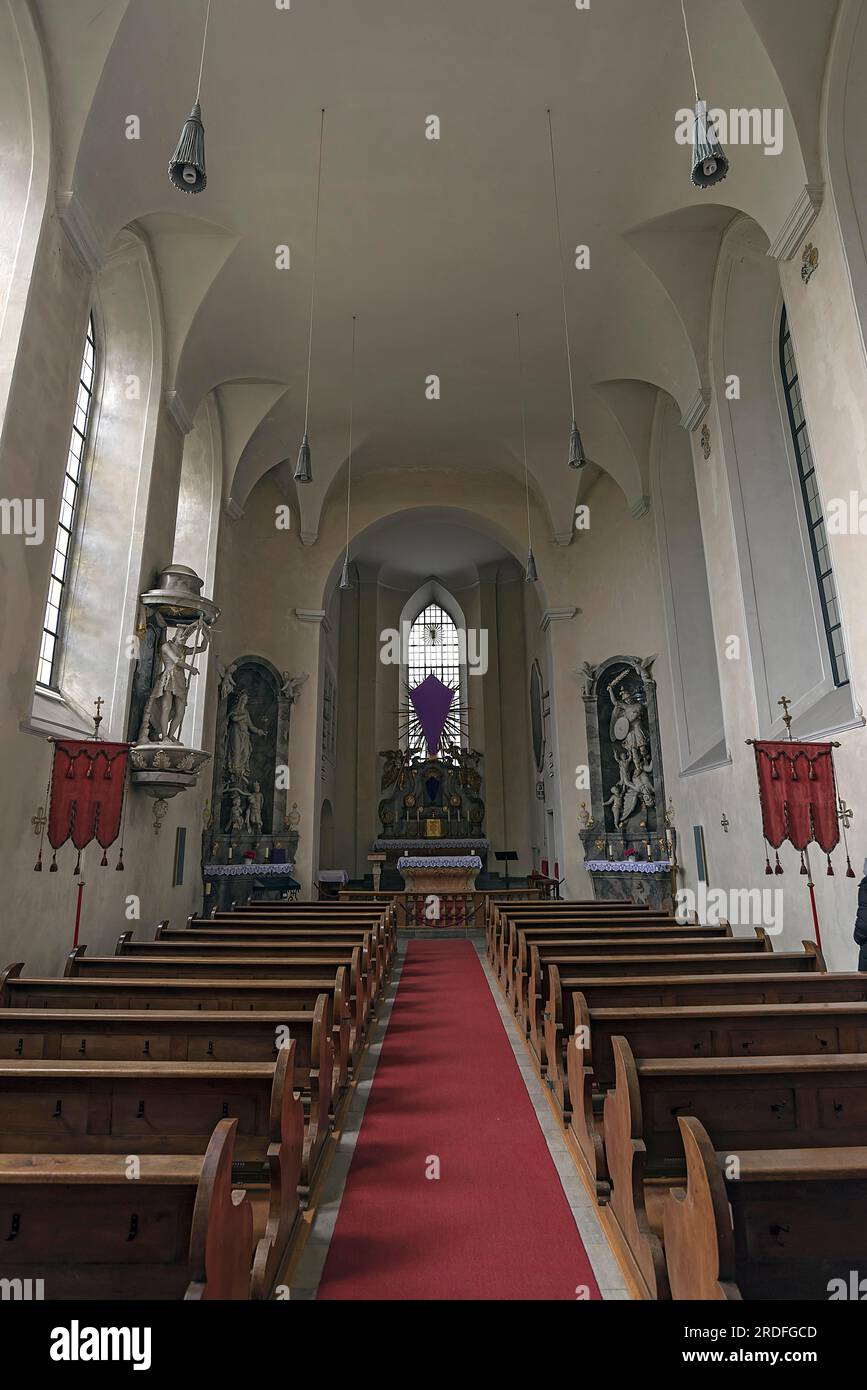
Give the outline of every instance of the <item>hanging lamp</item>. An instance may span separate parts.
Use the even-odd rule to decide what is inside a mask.
[[[200,98],[211,5],[211,0],[207,0],[207,6],[196,98],[189,117],[183,126],[178,145],[168,167],[168,175],[173,185],[181,191],[190,194],[199,194],[207,184],[205,156],[204,128],[201,116]]]
[[[708,189],[726,178],[730,168],[728,158],[718,141],[713,126],[708,124],[706,103],[699,96],[691,43],[686,16],[685,0],[681,0],[684,26],[695,95],[695,112],[693,134],[693,151],[691,181],[697,188]]]
[[[308,483],[312,481],[311,457],[308,428],[315,294],[318,248],[319,220],[325,108],[321,108],[321,115],[314,229],[314,238],[308,340],[306,394],[304,431],[294,475],[295,483]]]
[[[350,518],[351,496],[351,477],[353,433],[354,387],[357,319],[353,316],[351,365],[350,384],[349,437],[347,475],[346,532],[346,540],[344,560],[339,585],[340,590],[347,590],[351,588],[349,573]]]
[[[557,174],[551,112],[549,107],[547,113],[551,161],[558,263],[560,275],[566,354],[569,379],[572,416],[569,444],[568,467],[579,470],[588,462],[576,420],[574,381],[569,334],[559,201]]]
[[[528,544],[528,554],[525,572],[526,583],[536,583],[538,579],[536,564],[532,548],[529,477],[527,454],[526,419],[520,325],[520,314],[516,312],[516,334],[522,433],[522,446],[525,488]]]

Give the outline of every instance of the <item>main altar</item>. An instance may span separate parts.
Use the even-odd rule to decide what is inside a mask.
[[[379,753],[383,763],[378,810],[380,830],[371,850],[384,858],[383,869],[395,884],[399,873],[408,892],[464,892],[473,890],[476,874],[484,869],[489,844],[484,834],[485,805],[482,796],[481,753],[465,744],[465,729],[460,707],[455,711],[456,692],[431,673],[409,691],[409,704],[413,712],[406,728],[404,746]],[[429,885],[438,878],[439,888]]]

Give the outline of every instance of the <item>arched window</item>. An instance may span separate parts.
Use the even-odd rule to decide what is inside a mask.
[[[66,467],[60,514],[52,560],[49,590],[45,613],[37,676],[39,684],[49,687],[56,687],[60,631],[67,588],[71,567],[83,468],[91,423],[96,366],[96,356],[94,322],[92,315],[89,320],[79,378],[79,384]]]
[[[797,364],[786,310],[784,305],[780,325],[780,366],[806,519],[815,574],[835,685],[839,687],[849,684],[849,680],[837,591],[821,499],[799,382]]]
[[[430,601],[417,615],[411,625],[407,647],[406,682],[407,694],[432,674],[445,685],[456,692],[443,732],[443,745],[450,742],[461,743],[461,650],[457,626],[451,617],[438,603]],[[425,754],[426,746],[422,728],[410,702],[408,710],[407,746],[415,753]]]

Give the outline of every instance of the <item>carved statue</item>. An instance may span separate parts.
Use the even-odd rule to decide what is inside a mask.
[[[139,742],[153,742],[164,741],[178,743],[187,705],[190,680],[198,673],[192,660],[209,646],[209,636],[201,619],[195,622],[179,627],[165,637],[159,651],[160,668],[153,687],[146,703],[139,735]]]
[[[246,794],[248,804],[246,815],[247,828],[249,832],[261,834],[263,825],[262,812],[264,797],[261,791],[259,781],[253,781],[253,791]]]
[[[630,755],[637,754],[643,758],[644,751],[649,745],[649,738],[644,726],[644,707],[634,694],[622,684],[623,677],[627,675],[628,671],[622,671],[607,687],[612,702],[611,729],[611,742],[620,742]],[[636,759],[636,771],[641,765]]]
[[[245,826],[245,818],[242,806],[242,798],[245,794],[238,788],[232,788],[230,791],[230,830],[233,832],[240,832],[244,830]]]
[[[281,693],[293,706],[298,701],[300,694],[302,688],[309,678],[309,673],[305,673],[293,677],[287,672],[283,672],[283,685],[281,689]]]
[[[219,690],[221,698],[225,700],[234,692],[235,684],[233,676],[229,668],[221,669],[220,677]]]
[[[227,779],[245,783],[249,780],[250,761],[252,749],[251,734],[264,738],[266,730],[256,727],[253,723],[248,709],[249,695],[243,690],[236,698],[233,706],[228,715],[228,744],[226,764]]]

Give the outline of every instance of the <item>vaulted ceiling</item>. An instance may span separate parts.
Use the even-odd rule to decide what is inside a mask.
[[[581,11],[569,0],[436,0],[294,0],[287,10],[268,0],[213,0],[202,96],[209,186],[196,198],[172,189],[166,165],[194,97],[206,0],[34,0],[48,57],[59,194],[73,193],[104,251],[129,224],[148,238],[159,277],[167,341],[165,385],[192,418],[206,394],[216,391],[224,424],[228,499],[240,508],[259,479],[272,468],[295,500],[292,471],[302,433],[319,112],[327,108],[310,412],[314,481],[297,496],[309,533],[346,459],[352,314],[358,315],[355,460],[358,470],[452,468],[521,475],[514,314],[522,313],[530,471],[555,533],[566,533],[580,480],[566,466],[570,409],[555,245],[546,108],[553,110],[578,417],[589,456],[616,479],[632,504],[647,490],[643,439],[647,384],[667,390],[687,414],[705,389],[709,279],[721,232],[739,210],[751,214],[772,242],[818,168],[818,110],[835,0],[814,0],[796,23],[788,0],[690,0],[688,7],[700,84],[711,106],[783,108],[787,125],[784,152],[772,158],[756,147],[733,147],[730,178],[707,194],[690,186],[690,150],[675,142],[675,112],[693,101],[679,0],[597,0]],[[590,247],[590,269],[573,269],[578,244]],[[291,270],[276,269],[275,250],[290,247]],[[440,117],[440,139],[426,139],[426,118]],[[140,139],[125,138],[129,115],[140,117]],[[426,399],[425,383],[439,376],[440,400]]]

